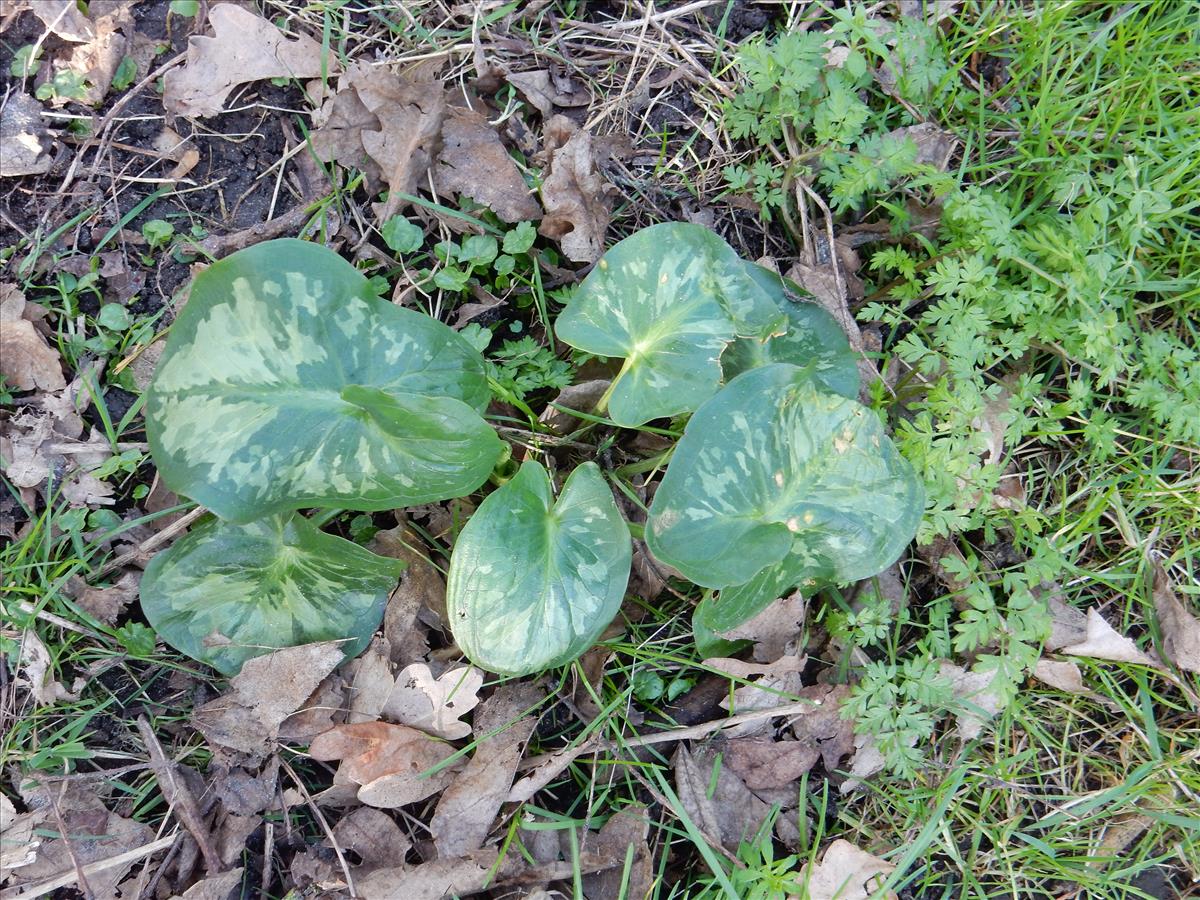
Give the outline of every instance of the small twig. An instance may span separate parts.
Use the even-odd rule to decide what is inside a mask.
[[[171,539],[184,530],[209,510],[203,507],[197,507],[184,515],[179,519],[144,541],[134,549],[114,558],[99,569],[96,578],[100,577],[124,566],[136,559],[142,554],[157,547]]]
[[[307,788],[288,763],[281,758],[279,763],[286,770],[308,805],[327,837],[339,861],[351,898],[356,898],[360,896],[355,888],[349,864],[332,829],[320,808],[313,799]]]
[[[641,735],[619,740],[601,740],[595,737],[575,747],[531,758],[522,762],[520,770],[537,770],[514,784],[507,797],[507,802],[524,802],[548,784],[578,758],[588,754],[699,738],[722,729],[767,718],[796,715],[811,711],[815,703],[806,699],[766,709],[752,711],[687,727],[645,735]]]
[[[211,236],[200,241],[183,243],[180,248],[186,253],[199,253],[219,259],[233,252],[282,235],[297,232],[310,215],[308,204],[300,204],[280,216],[229,234]]]
[[[185,827],[195,840],[204,858],[208,874],[215,875],[223,871],[222,863],[195,799],[186,784],[177,775],[174,762],[166,757],[160,743],[145,716],[141,715],[137,719],[136,724],[150,757],[150,764],[161,789],[168,802],[173,808],[177,819]]]

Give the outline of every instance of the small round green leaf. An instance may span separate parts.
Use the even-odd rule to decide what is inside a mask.
[[[479,414],[490,398],[485,366],[479,352],[443,323],[377,298],[360,272],[327,248],[296,240],[266,242],[216,262],[196,278],[189,302],[176,319],[147,399],[147,432],[152,453],[166,484],[231,521],[246,522],[271,513],[322,505],[371,510],[419,504],[469,494],[487,478],[503,444]]]
[[[454,634],[464,653],[479,667],[504,675],[525,675],[568,663],[589,648],[619,610],[630,573],[632,549],[629,530],[597,465],[589,462],[577,467],[567,480],[556,503],[547,471],[537,461],[526,461],[513,479],[487,497],[465,526],[454,547],[447,584],[447,606]]]
[[[599,355],[626,359],[612,387],[608,402],[609,417],[620,426],[635,427],[652,419],[692,411],[718,390],[722,375],[719,360],[725,347],[739,335],[764,337],[781,330],[782,318],[778,307],[747,272],[742,260],[721,238],[701,226],[685,223],[662,223],[642,230],[613,246],[586,277],[555,325],[556,335],[573,347]]]
[[[196,528],[150,561],[140,585],[141,605],[150,624],[171,646],[227,675],[235,674],[246,660],[279,648],[318,641],[347,639],[344,648],[349,657],[361,652],[380,623],[386,601],[405,563],[376,555],[344,539],[321,532],[305,518],[295,514],[269,517],[240,526],[215,519]]]
[[[787,317],[786,332],[761,339],[751,337],[739,338],[728,346],[720,360],[725,379],[729,381],[741,373],[760,366],[781,362],[809,368],[814,378],[830,391],[852,399],[857,398],[860,381],[856,357],[843,330],[832,315],[814,302],[791,299],[790,295],[801,297],[808,296],[803,288],[754,263],[746,262],[745,266],[751,276],[772,298]]]
[[[779,362],[743,373],[697,411],[688,424],[654,499],[647,530],[647,542],[654,555],[699,585],[715,588],[743,585],[786,559],[795,579],[806,573],[820,580],[853,581],[873,575],[890,565],[913,537],[923,509],[923,489],[910,464],[899,455],[876,416],[855,401],[821,390],[801,368]]]

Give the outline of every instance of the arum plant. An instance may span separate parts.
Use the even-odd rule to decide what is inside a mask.
[[[491,478],[503,484],[486,497],[459,536],[450,561],[447,603],[458,644],[471,660],[490,671],[517,676],[568,663],[589,647],[618,612],[630,573],[631,535],[600,468],[588,461],[571,471],[557,496],[545,466],[527,459],[511,479],[497,466],[510,452],[482,416],[490,400],[485,361],[469,343],[442,323],[375,297],[365,277],[330,250],[286,239],[238,252],[201,273],[174,325],[147,399],[147,430],[152,453],[167,486],[206,505],[216,516],[153,559],[141,584],[146,616],[168,643],[228,674],[273,647],[337,638],[356,654],[377,627],[402,565],[321,530],[299,510],[323,507],[365,511],[395,509],[472,494]],[[614,246],[591,272],[557,321],[558,336],[579,349],[624,360],[601,407],[616,425],[635,428],[655,418],[692,415],[651,506],[646,535],[651,552],[708,591],[695,616],[697,634],[723,630],[744,621],[788,590],[868,577],[890,564],[912,537],[922,508],[921,487],[874,414],[857,403],[857,363],[834,319],[814,304],[795,303],[796,286],[738,257],[719,237],[696,225],[670,224],[648,228]]]

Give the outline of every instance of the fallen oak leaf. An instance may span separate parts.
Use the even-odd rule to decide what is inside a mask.
[[[381,722],[371,722],[336,726],[313,739],[308,752],[316,760],[341,762],[333,784],[358,784],[358,799],[367,805],[382,808],[395,808],[422,800],[439,792],[453,779],[456,770],[447,766],[433,773],[428,771],[450,759],[456,751],[453,746],[436,740],[425,733],[409,727]]]
[[[169,112],[187,117],[204,117],[220,114],[229,95],[239,84],[271,78],[311,78],[320,76],[324,68],[336,69],[336,59],[323,53],[320,43],[304,34],[290,40],[273,24],[241,4],[224,3],[213,7],[208,12],[213,35],[190,38],[185,65],[164,75],[163,105]]]
[[[426,663],[414,663],[405,668],[395,679],[394,687],[382,709],[382,716],[394,722],[422,730],[429,734],[448,740],[460,739],[471,734],[471,726],[461,721],[460,717],[475,707],[479,703],[478,692],[484,683],[483,672],[471,666],[457,668],[446,672],[436,680]]]
[[[377,809],[365,806],[353,810],[339,821],[333,828],[333,838],[342,849],[354,852],[361,861],[354,871],[363,873],[393,865],[398,860],[403,860],[412,845],[409,839],[389,815]]]

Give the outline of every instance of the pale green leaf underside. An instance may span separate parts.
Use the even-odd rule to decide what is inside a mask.
[[[371,294],[365,278],[333,251],[295,239],[262,243],[219,261],[196,278],[189,301],[176,320],[147,398],[147,430],[152,452],[167,485],[230,520],[244,522],[271,513],[330,503],[366,511],[422,503],[470,493],[487,477],[500,452],[501,442],[478,414],[489,399],[484,363],[476,350],[452,330],[428,316],[394,306]]]
[[[386,600],[405,565],[401,561],[378,556],[344,539],[323,533],[300,515],[287,514],[240,525],[214,520],[196,528],[152,559],[140,584],[141,604],[150,625],[174,648],[229,675],[235,674],[246,660],[282,647],[327,640],[345,640],[344,649],[351,658],[363,649],[381,620]]]
[[[742,261],[724,241],[706,228],[686,223],[665,223],[641,230],[610,249],[583,282],[555,325],[557,335],[573,347],[604,356],[625,358],[608,400],[609,417],[623,427],[635,427],[653,419],[692,411],[718,390],[722,375],[719,361],[722,351],[737,335],[767,336],[781,329],[782,317],[777,307],[745,269]]]
[[[922,488],[911,466],[898,453],[875,415],[855,401],[823,391],[799,367],[776,363],[741,374],[692,416],[654,499],[646,533],[651,552],[699,585],[715,588],[745,585],[760,575],[765,583],[818,579],[846,582],[868,577],[891,564],[913,536],[923,508]],[[790,574],[781,580],[762,571],[786,561]],[[763,588],[751,586],[745,594],[759,594]]]
[[[490,495],[475,512],[456,541],[447,583],[447,607],[455,636],[464,653],[479,667],[504,675],[525,675],[565,664],[589,648],[620,609],[630,571],[632,548],[629,530],[597,465],[586,462],[570,474],[556,503],[547,471],[537,461],[526,461],[514,478]]]
[[[769,364],[782,362],[808,368],[814,378],[830,391],[852,399],[857,398],[860,381],[856,357],[850,347],[845,333],[831,314],[814,302],[798,302],[788,298],[789,292],[802,297],[807,293],[797,285],[754,263],[746,262],[747,271],[772,298],[787,317],[786,333],[761,339],[749,337],[737,339],[727,347],[721,358],[722,369],[726,382],[750,369]]]

